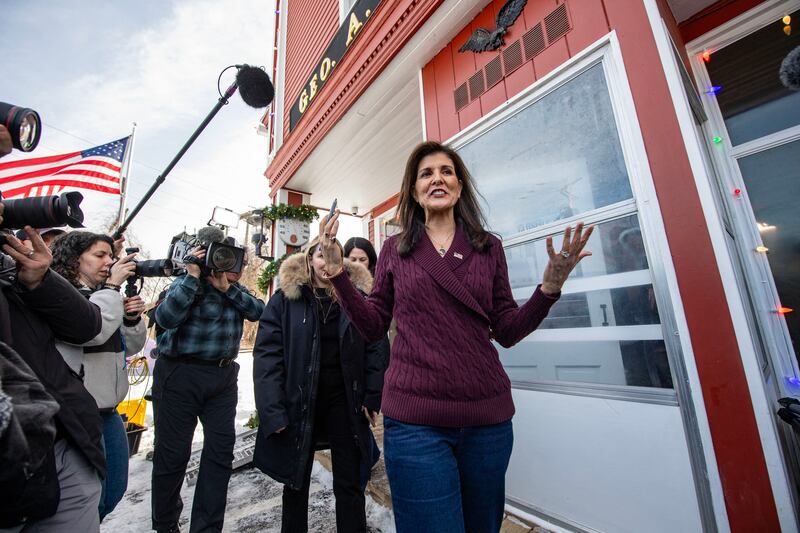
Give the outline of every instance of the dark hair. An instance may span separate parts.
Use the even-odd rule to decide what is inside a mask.
[[[373,276],[377,261],[377,255],[373,246],[369,240],[361,237],[352,237],[344,244],[344,256],[348,257],[353,249],[356,248],[364,251],[369,259],[369,264],[368,269]]]
[[[410,253],[419,240],[425,227],[425,214],[423,209],[414,197],[415,184],[420,163],[427,156],[439,153],[446,155],[452,160],[455,172],[462,185],[461,195],[454,207],[454,216],[457,223],[461,223],[474,250],[483,252],[489,244],[489,234],[485,229],[485,218],[477,200],[478,194],[473,184],[473,180],[463,161],[455,150],[446,145],[431,140],[420,144],[413,150],[407,161],[399,198],[398,212],[401,229],[397,242],[397,249],[400,255],[404,256]]]
[[[113,253],[114,246],[114,242],[112,238],[106,235],[93,233],[86,231],[73,231],[61,236],[52,243],[51,247],[53,258],[51,268],[62,276],[75,286],[79,288],[80,284],[78,280],[79,264],[79,257],[98,242],[104,242],[110,245]]]

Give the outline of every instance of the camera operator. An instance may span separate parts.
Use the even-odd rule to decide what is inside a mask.
[[[73,231],[58,239],[52,246],[53,262],[52,268],[66,279],[101,310],[103,319],[102,332],[92,340],[79,346],[59,341],[57,347],[73,370],[84,378],[84,384],[96,401],[103,423],[103,441],[108,470],[108,474],[102,486],[103,490],[99,508],[100,520],[112,511],[122,498],[127,488],[129,454],[126,429],[115,407],[126,397],[129,387],[125,355],[138,353],[143,348],[146,338],[146,329],[141,317],[145,304],[139,296],[125,297],[119,292],[122,284],[135,273],[136,265],[132,254],[115,261],[113,249],[114,243],[110,236],[83,231]]]
[[[225,272],[205,271],[201,265],[186,261],[186,274],[174,280],[155,314],[156,323],[165,330],[157,338],[159,357],[155,363],[152,392],[154,409],[155,439],[152,480],[152,527],[158,531],[178,531],[178,522],[183,505],[179,494],[191,450],[193,435],[199,417],[204,430],[204,442],[191,516],[191,531],[222,531],[235,439],[234,425],[237,401],[237,378],[239,365],[235,363],[243,330],[243,320],[258,321],[265,305],[235,282],[231,283]],[[205,248],[195,248],[190,254],[201,264],[206,254]]]
[[[106,475],[106,464],[101,445],[101,420],[94,400],[76,374],[72,372],[55,347],[55,337],[77,344],[92,340],[101,330],[101,312],[59,275],[49,269],[52,259],[51,253],[35,230],[27,226],[25,230],[32,244],[31,250],[12,235],[5,235],[7,242],[1,249],[16,262],[16,274],[13,278],[3,277],[0,281],[0,339],[17,352],[57,403],[55,444],[47,448],[47,457],[35,471],[29,471],[23,457],[14,462],[4,462],[0,471],[2,478],[2,495],[0,499],[0,526],[16,532],[30,529],[56,531],[99,531],[98,505],[101,491],[100,479]]]

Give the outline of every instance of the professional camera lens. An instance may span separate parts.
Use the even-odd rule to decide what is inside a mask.
[[[237,264],[237,257],[233,250],[229,248],[219,246],[221,247],[216,247],[210,252],[212,253],[210,265],[212,269],[220,271],[230,271]]]
[[[7,127],[12,138],[14,148],[28,153],[37,147],[41,134],[41,120],[37,112],[32,109],[19,107],[4,102],[0,102],[0,122]]]
[[[136,266],[135,275],[139,277],[169,277],[173,275],[174,268],[172,262],[168,259],[159,259],[155,260],[137,261]]]
[[[36,197],[12,200],[3,199],[4,210],[2,223],[0,223],[0,228],[21,228],[25,226],[30,226],[34,228],[47,228],[67,225],[71,227],[82,227],[84,215],[79,206],[83,198],[82,194],[78,192],[67,192],[57,196]]]

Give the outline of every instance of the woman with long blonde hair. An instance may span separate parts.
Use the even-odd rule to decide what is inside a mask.
[[[254,348],[254,375],[256,403],[260,422],[254,457],[255,466],[284,485],[282,532],[307,532],[308,495],[314,450],[330,448],[333,466],[333,489],[336,501],[336,519],[338,532],[366,532],[364,492],[360,485],[361,462],[369,462],[370,434],[368,420],[373,422],[379,411],[383,383],[382,342],[366,343],[341,310],[326,275],[324,260],[316,238],[306,249],[285,259],[279,271],[279,288],[271,298],[262,315]],[[372,278],[368,270],[360,264],[347,261],[345,268],[355,287],[364,294],[371,290]]]

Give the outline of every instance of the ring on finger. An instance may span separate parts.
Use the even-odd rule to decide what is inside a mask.
[[[559,253],[565,258],[569,258],[571,254],[570,252],[566,250],[563,250]]]
[[[33,250],[31,250],[26,253],[26,256],[30,258],[31,257],[35,254],[35,251]]]

